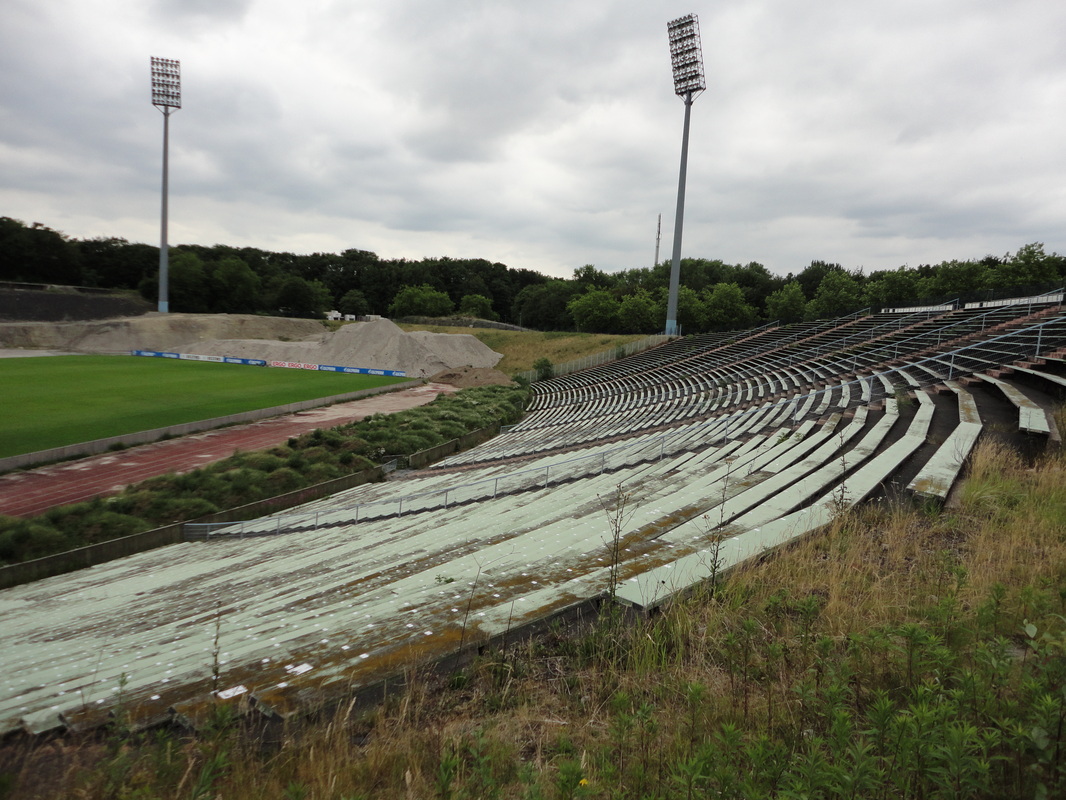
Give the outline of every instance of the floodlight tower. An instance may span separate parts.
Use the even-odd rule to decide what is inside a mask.
[[[163,113],[164,119],[162,177],[161,232],[158,301],[158,312],[168,313],[168,266],[169,260],[167,227],[168,223],[168,159],[169,137],[169,116],[175,110],[181,108],[180,62],[176,60],[151,57],[152,103]]]
[[[665,334],[678,335],[677,315],[679,280],[688,152],[691,107],[695,97],[706,89],[706,85],[698,20],[694,13],[669,22],[667,27],[670,47],[675,94],[684,99],[685,111],[675,223]]]

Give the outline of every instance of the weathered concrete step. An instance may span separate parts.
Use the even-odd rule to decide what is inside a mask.
[[[1019,419],[1019,429],[1025,432],[1046,435],[1050,435],[1052,427],[1046,411],[1013,385],[1001,379],[980,373],[975,373],[974,377],[996,386],[1013,405],[1018,409]]]
[[[1066,377],[1061,376],[1045,372],[1022,366],[1014,366],[1012,369],[1017,372],[1024,373],[1066,388]]]
[[[959,405],[959,423],[907,487],[909,491],[922,496],[946,499],[962,468],[977,441],[983,427],[976,404],[971,394],[957,382],[947,381],[947,388],[956,393]]]
[[[812,504],[791,513],[778,516],[775,510],[768,513],[763,505],[740,517],[724,529],[703,533],[703,541],[698,543],[690,537],[688,544],[698,546],[697,551],[648,570],[621,586],[616,593],[616,599],[633,607],[650,609],[700,582],[714,578],[745,561],[787,543],[829,523],[842,509],[841,498],[835,488],[822,492]],[[934,407],[930,401],[920,408],[904,436],[883,452],[859,467],[847,480],[856,487],[845,495],[843,505],[851,505],[867,495],[871,489],[885,480],[924,440]],[[865,460],[881,441],[897,418],[897,414],[887,413],[852,451],[856,459]],[[828,475],[841,467],[827,464],[822,470]],[[811,485],[824,489],[831,479]],[[886,404],[895,411],[895,401],[889,400]]]

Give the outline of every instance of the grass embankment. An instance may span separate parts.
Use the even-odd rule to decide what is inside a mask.
[[[534,362],[541,358],[547,358],[555,364],[562,363],[609,350],[636,340],[643,339],[645,335],[617,335],[565,332],[513,331],[479,328],[407,324],[400,324],[401,328],[406,331],[423,330],[436,333],[463,334],[473,335],[490,348],[505,355],[496,368],[509,375],[533,369]]]
[[[559,631],[504,652],[489,652],[441,685],[411,675],[411,688],[370,709],[347,707],[323,720],[293,725],[270,745],[245,733],[224,712],[197,738],[158,734],[42,751],[48,770],[35,770],[32,761],[7,780],[27,798],[33,781],[43,781],[40,797],[251,798],[661,798],[953,798],[1062,797],[1066,792],[1066,626],[1066,458],[1058,451],[1033,468],[992,444],[979,447],[960,508],[940,514],[875,506],[840,519],[824,533],[728,576],[720,583],[633,624],[608,614],[584,634]]]
[[[496,423],[508,424],[518,420],[528,399],[528,389],[512,385],[471,388],[452,395],[440,395],[431,404],[392,414],[377,414],[353,423],[326,430],[317,430],[289,439],[287,444],[259,451],[241,453],[192,472],[160,476],[130,486],[118,495],[73,505],[61,506],[28,520],[0,516],[0,564],[18,562],[116,538],[170,523],[203,516],[357,472],[385,459],[426,449]]]
[[[122,356],[59,356],[55,357],[0,359],[0,458],[120,435],[352,392],[402,382],[403,378],[283,369],[258,369],[242,365]]]

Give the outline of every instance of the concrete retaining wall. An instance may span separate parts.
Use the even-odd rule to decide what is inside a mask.
[[[497,424],[467,434],[434,447],[414,453],[407,457],[408,466],[412,469],[420,469],[451,454],[473,447],[497,435],[501,427]]]
[[[421,381],[413,380],[396,384],[278,406],[117,436],[104,438],[0,459],[0,472],[79,457],[100,454],[114,448],[154,442],[169,436],[181,436],[236,424],[244,423],[366,397],[382,393],[402,390],[420,385]]]

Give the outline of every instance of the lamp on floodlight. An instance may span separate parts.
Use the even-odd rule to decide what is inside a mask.
[[[162,176],[161,229],[158,305],[158,312],[168,313],[168,264],[169,260],[167,227],[168,221],[168,168],[169,116],[173,111],[181,108],[180,64],[178,60],[151,57],[151,70],[152,104],[162,112],[164,117]]]
[[[685,110],[671,268],[665,334],[678,335],[677,314],[680,265],[691,108],[694,98],[706,88],[702,51],[698,20],[694,13],[671,21],[667,24],[675,93],[684,100]]]

